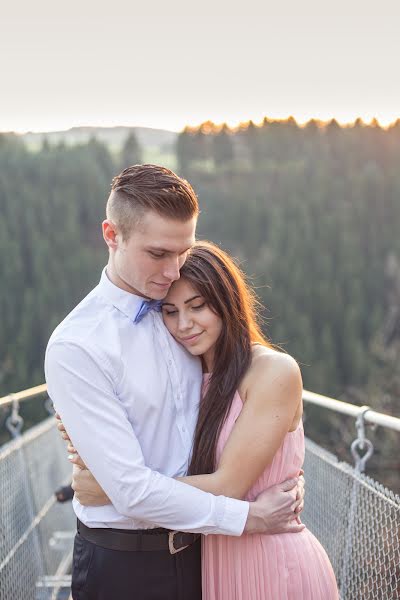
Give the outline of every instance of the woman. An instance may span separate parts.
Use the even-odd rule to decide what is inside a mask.
[[[278,351],[263,337],[256,319],[256,298],[245,282],[244,276],[227,254],[211,243],[199,242],[194,247],[181,270],[181,279],[173,284],[162,306],[163,319],[172,336],[192,354],[201,357],[204,371],[204,384],[189,473],[181,481],[212,493],[251,500],[268,487],[299,474],[304,458],[304,437],[302,425],[302,381],[297,363],[288,355]],[[212,535],[204,537],[202,562],[203,582],[203,599],[208,600],[330,600],[338,598],[335,577],[327,555],[317,539],[305,528],[302,532],[270,535],[245,535],[239,538]]]

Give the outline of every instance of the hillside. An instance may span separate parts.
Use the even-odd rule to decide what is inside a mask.
[[[142,127],[134,127],[119,126],[115,127],[75,127],[65,131],[61,131],[44,133],[27,133],[20,136],[23,141],[29,147],[33,149],[40,148],[45,138],[51,144],[56,144],[62,142],[69,146],[86,143],[93,137],[105,144],[113,151],[117,151],[121,148],[130,132],[134,132],[140,144],[144,147],[156,147],[166,151],[170,151],[174,144],[177,137],[177,133],[165,130]]]

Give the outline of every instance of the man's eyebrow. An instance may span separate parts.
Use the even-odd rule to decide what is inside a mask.
[[[147,247],[147,250],[158,252],[161,252],[171,254],[173,253],[173,251],[168,249],[156,246],[151,246]],[[190,250],[192,246],[190,246],[181,252],[182,254],[189,251]]]
[[[184,304],[186,304],[192,301],[197,298],[201,298],[202,296],[198,294],[190,298],[185,301],[184,300]],[[163,306],[175,306],[175,304],[167,302],[163,302],[162,305]]]
[[[147,247],[147,250],[159,252],[161,252],[167,253],[172,252],[171,251],[161,247],[154,246],[151,246]]]

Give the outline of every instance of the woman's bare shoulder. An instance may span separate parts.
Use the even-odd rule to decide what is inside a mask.
[[[258,371],[274,370],[278,369],[281,373],[281,370],[286,371],[289,373],[293,372],[299,372],[299,367],[297,361],[289,354],[272,347],[265,346],[258,344],[253,346],[252,355],[252,359],[248,374],[251,376],[255,373],[259,375]]]
[[[284,384],[302,385],[300,368],[296,360],[290,355],[286,353],[270,347],[259,345],[254,345],[251,364],[243,381],[243,391],[247,398],[249,391],[264,389],[272,390],[277,386]]]

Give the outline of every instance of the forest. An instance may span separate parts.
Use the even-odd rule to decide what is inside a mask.
[[[249,121],[234,129],[209,122],[180,132],[170,148],[171,160],[179,174],[190,180],[199,197],[201,212],[197,237],[214,240],[238,259],[262,301],[264,329],[271,340],[299,360],[307,389],[399,416],[400,388],[400,234],[400,120],[385,130],[375,120],[368,124],[358,120],[350,126],[340,126],[335,120],[325,123],[312,120],[301,127],[293,118],[276,122],[266,118],[259,125]],[[146,160],[147,153],[132,129],[118,150],[95,138],[70,146],[62,140],[51,144],[45,137],[39,148],[32,149],[16,134],[0,134],[0,373],[0,396],[43,383],[43,359],[47,341],[53,328],[97,282],[107,257],[100,226],[112,178],[125,166]],[[355,435],[354,421],[342,423],[342,417],[322,415],[317,409],[307,409],[306,414],[312,437],[349,461],[348,447]],[[371,467],[377,478],[398,489],[399,460],[394,452],[398,439],[381,429],[369,433],[377,449]],[[0,414],[0,425],[6,414]]]

